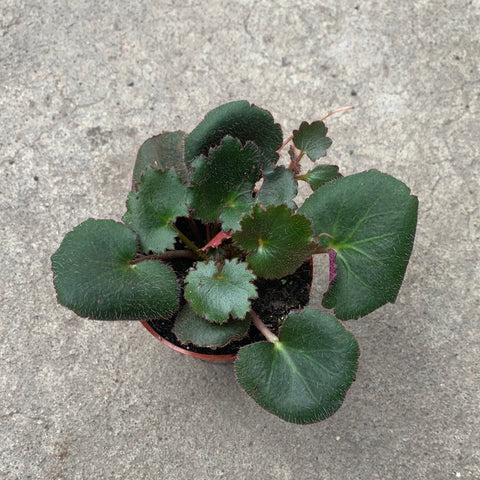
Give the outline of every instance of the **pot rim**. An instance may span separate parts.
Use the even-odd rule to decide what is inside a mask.
[[[160,335],[149,325],[148,321],[141,321],[142,325],[156,338],[169,348],[184,355],[193,357],[204,361],[224,363],[233,361],[237,356],[237,354],[204,354],[192,351],[181,347],[170,342]]]

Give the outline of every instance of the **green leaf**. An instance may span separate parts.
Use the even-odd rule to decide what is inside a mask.
[[[417,198],[411,195],[408,187],[398,180],[388,175],[372,170],[343,178],[325,185],[309,197],[298,211],[312,220],[316,236],[324,233],[333,237],[321,236],[319,246],[330,248],[336,251],[336,275],[331,282],[323,300],[323,305],[327,308],[334,308],[337,316],[342,319],[358,318],[367,314],[388,302],[394,302],[400,289],[412,249],[416,229],[418,202]]]
[[[247,141],[251,141],[259,147],[265,157],[264,166],[276,163],[279,157],[276,151],[282,146],[282,133],[280,125],[274,123],[274,119],[269,112],[254,105],[250,105],[248,101],[235,101],[220,106],[209,112],[204,119],[185,139],[185,159],[188,164],[195,158],[200,155],[208,156],[210,149],[220,145],[224,137],[228,135],[238,139],[244,146]]]
[[[89,219],[78,226],[64,238],[59,248],[52,257],[52,268],[54,275],[54,282],[59,302],[83,317],[111,320],[124,319],[136,319],[140,320],[171,316],[177,308],[180,291],[176,276],[170,268],[161,262],[152,260],[131,264],[137,252],[136,235],[125,225],[109,220],[99,220]]]
[[[122,219],[138,233],[142,249],[146,252],[152,251],[157,253],[161,253],[174,247],[176,233],[172,226],[177,217],[188,215],[187,200],[186,201],[187,187],[180,180],[173,170],[162,171],[149,168],[145,172],[138,186],[138,191],[132,190],[127,201],[127,211]]]
[[[298,179],[303,180],[308,182],[311,188],[315,191],[323,185],[335,179],[341,178],[338,166],[330,165],[319,165],[311,170],[305,174],[298,177]]]
[[[326,137],[327,132],[327,128],[322,121],[316,121],[311,124],[303,121],[298,130],[294,130],[293,135],[293,141],[296,147],[307,154],[310,159],[314,161],[321,157],[326,155],[326,149],[331,145],[332,141],[330,138]]]
[[[255,275],[247,269],[247,265],[241,262],[226,260],[224,265],[217,265],[213,260],[206,263],[197,263],[196,269],[190,271],[185,280],[185,297],[194,311],[199,315],[210,321],[218,323],[226,323],[230,316],[236,318],[243,319],[250,308],[250,299],[256,298],[257,294],[253,282]]]
[[[264,181],[259,191],[257,198],[258,202],[265,206],[270,205],[277,205],[286,204],[289,208],[296,209],[296,206],[292,199],[297,195],[297,182],[292,171],[287,169],[283,166],[279,166],[269,173],[264,176]]]
[[[187,303],[177,317],[172,331],[181,342],[185,344],[191,343],[198,346],[205,347],[221,347],[234,340],[238,340],[242,338],[247,334],[251,321],[248,314],[243,320],[239,319],[231,319],[227,322],[222,324],[213,323],[203,318],[194,312]]]
[[[239,222],[244,214],[250,211],[255,201],[253,197],[253,189],[256,181],[260,178],[262,157],[261,153],[253,143],[247,142],[243,147],[239,141],[227,136],[223,141],[220,146],[212,150],[208,159],[202,156],[196,159],[193,163],[194,170],[191,177],[192,185],[191,195],[192,193],[191,205],[195,212],[195,216],[206,222],[220,220],[222,221],[224,231],[239,229]]]
[[[300,424],[314,423],[330,416],[342,405],[347,391],[354,379],[358,364],[359,349],[355,338],[332,315],[307,308],[299,313],[291,313],[281,328],[278,341],[274,343],[261,342],[241,348],[235,363],[235,369],[238,381],[248,394],[263,408],[287,421]]]
[[[316,247],[312,241],[312,230],[310,222],[303,215],[293,214],[291,210],[284,205],[276,206],[269,206],[263,211],[258,205],[254,207],[253,214],[244,218],[241,223],[242,230],[233,234],[234,240],[249,253],[247,259],[249,265],[256,275],[265,278],[281,278],[296,271],[313,252]]]
[[[143,173],[150,167],[157,169],[166,170],[173,167],[182,180],[187,180],[187,170],[184,161],[184,145],[185,133],[181,131],[166,132],[148,139],[143,143],[138,152],[133,172],[133,185],[140,181]]]

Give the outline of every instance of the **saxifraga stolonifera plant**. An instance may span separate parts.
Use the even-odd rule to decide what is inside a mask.
[[[172,331],[181,343],[214,348],[242,339],[255,327],[265,339],[241,347],[235,360],[235,373],[242,388],[262,407],[286,421],[305,424],[325,419],[340,407],[357,371],[359,350],[356,340],[340,321],[359,318],[396,299],[405,274],[414,241],[418,203],[406,185],[391,176],[372,170],[343,177],[337,166],[318,164],[331,143],[323,120],[303,123],[283,142],[282,131],[269,112],[245,101],[235,101],[213,109],[189,135],[181,131],[164,133],[146,141],[139,150],[123,222],[88,219],[66,235],[51,260],[58,301],[82,317],[106,320],[175,319]],[[308,307],[283,315],[272,329],[252,308],[252,302],[257,296],[256,279],[282,279],[293,273],[314,254],[330,255],[330,282],[321,304],[336,315]],[[299,208],[295,202],[298,181],[307,182],[313,192]],[[182,279],[171,265],[181,258],[191,262]],[[281,165],[279,152],[289,145],[289,164]],[[301,168],[303,156],[316,163],[308,172]]]

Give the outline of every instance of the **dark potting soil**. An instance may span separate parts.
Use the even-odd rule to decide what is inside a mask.
[[[306,261],[296,272],[281,279],[267,279],[259,278],[254,282],[257,288],[258,297],[252,301],[252,308],[272,331],[277,334],[282,321],[290,311],[304,307],[308,303],[312,276],[312,266],[310,261]],[[231,342],[225,346],[216,348],[201,347],[191,344],[183,345],[171,331],[175,321],[175,315],[168,320],[160,319],[149,320],[148,324],[162,337],[174,344],[183,348],[197,353],[222,355],[229,354],[236,354],[240,347],[253,343],[266,340],[252,323],[246,337],[238,341]],[[181,281],[183,293],[183,279],[187,274],[192,262],[187,259],[169,261],[169,263]],[[182,306],[186,303],[182,296]]]

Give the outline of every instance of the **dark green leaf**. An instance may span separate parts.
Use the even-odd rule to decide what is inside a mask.
[[[280,166],[264,176],[264,181],[257,196],[257,200],[264,206],[285,204],[290,208],[295,209],[296,205],[294,204],[293,199],[297,194],[297,182],[294,178],[293,172],[282,166]]]
[[[259,277],[268,278],[280,278],[296,271],[307,258],[313,253],[315,246],[312,240],[312,230],[310,222],[302,215],[292,214],[291,210],[284,205],[270,206],[263,210],[258,206],[254,207],[253,214],[244,218],[241,223],[242,230],[233,235],[234,240],[249,253],[247,259],[249,266]]]
[[[177,317],[173,330],[173,332],[180,341],[185,344],[190,343],[203,347],[221,347],[233,340],[238,340],[244,337],[247,333],[251,321],[248,315],[243,320],[239,319],[231,319],[227,322],[222,324],[213,323],[201,317],[192,310],[190,306],[186,304]]]
[[[274,119],[269,112],[254,105],[250,105],[248,101],[235,101],[220,106],[209,112],[204,119],[185,139],[185,158],[188,163],[200,155],[208,156],[210,148],[220,145],[224,137],[228,135],[238,139],[243,145],[248,141],[254,142],[260,149],[265,157],[264,166],[275,163],[278,159],[277,150],[282,146],[282,133],[280,125],[274,123]]]
[[[221,220],[225,231],[238,229],[240,220],[245,213],[250,212],[255,201],[253,197],[253,190],[255,182],[260,178],[261,170],[262,155],[256,146],[249,141],[243,147],[239,141],[227,136],[223,141],[220,146],[212,150],[208,159],[202,156],[196,159],[193,163],[194,170],[191,177],[192,185],[192,196],[191,205],[195,212],[195,216],[206,222]]]
[[[316,121],[311,124],[303,121],[298,130],[294,130],[293,135],[293,141],[296,147],[307,154],[310,159],[314,161],[321,157],[326,155],[326,149],[331,145],[332,141],[330,138],[326,137],[327,131],[325,124],[321,121]]]
[[[307,308],[299,313],[291,313],[281,328],[278,341],[274,343],[262,342],[247,346],[240,349],[235,365],[238,381],[248,394],[261,406],[272,413],[287,421],[300,424],[307,424],[322,420],[333,414],[342,404],[347,391],[354,379],[358,364],[359,349],[355,338],[332,315]]]
[[[306,200],[299,212],[311,219],[316,236],[325,233],[333,237],[321,236],[319,246],[336,250],[336,275],[324,297],[323,304],[326,308],[334,308],[337,316],[342,319],[357,318],[367,314],[388,302],[394,302],[400,289],[412,249],[416,226],[418,202],[417,198],[410,195],[410,191],[406,185],[391,176],[372,170],[343,178],[325,185]]]
[[[172,224],[178,216],[185,216],[189,214],[186,202],[187,188],[180,180],[173,170],[160,171],[149,168],[144,173],[136,191],[132,190],[127,201],[127,212],[122,219],[138,233],[142,249],[146,252],[152,251],[157,253],[161,253],[174,247],[176,232],[172,229]]]
[[[297,178],[308,182],[310,186],[314,191],[323,185],[333,180],[341,177],[338,166],[330,165],[320,165],[305,174]]]
[[[142,174],[150,167],[157,169],[166,170],[172,167],[183,180],[186,180],[187,176],[186,166],[184,162],[184,145],[185,133],[180,130],[175,132],[167,132],[153,137],[145,141],[138,151],[133,173],[133,185],[140,181]]]
[[[196,269],[190,271],[185,280],[185,297],[195,312],[210,321],[218,323],[226,323],[230,316],[243,319],[250,308],[250,299],[256,298],[257,294],[253,282],[255,275],[247,269],[247,265],[242,262],[226,260],[224,265],[219,265],[212,261],[205,263],[197,263]]]
[[[135,264],[131,263],[136,254],[137,248],[136,235],[124,225],[110,220],[97,220],[89,219],[78,226],[71,232],[66,235],[57,251],[52,257],[52,268],[54,275],[54,282],[59,302],[83,317],[112,320],[123,319],[150,319],[160,317],[169,317],[178,308],[179,288],[175,275],[169,267],[158,261],[150,260]]]

